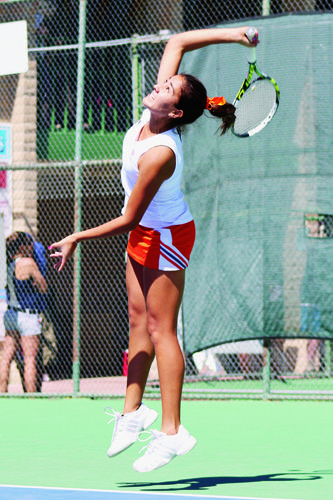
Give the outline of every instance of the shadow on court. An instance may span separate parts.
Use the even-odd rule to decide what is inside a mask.
[[[322,479],[322,476],[316,473],[303,473],[296,471],[284,473],[267,474],[251,476],[221,476],[190,478],[173,481],[152,482],[118,483],[118,488],[135,488],[144,491],[166,491],[170,493],[170,488],[174,487],[177,491],[181,490],[194,491],[201,491],[221,485],[268,482],[307,481]]]

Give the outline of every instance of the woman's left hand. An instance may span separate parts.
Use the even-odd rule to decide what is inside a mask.
[[[57,242],[51,244],[48,248],[51,250],[56,249],[56,251],[49,256],[49,257],[58,259],[56,263],[54,264],[54,268],[60,271],[63,269],[66,263],[70,258],[73,254],[77,246],[77,242],[74,235],[71,235]]]

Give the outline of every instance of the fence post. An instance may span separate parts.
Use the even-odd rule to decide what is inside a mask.
[[[269,16],[270,14],[270,0],[263,0],[262,5],[262,15],[265,16]]]
[[[86,15],[86,0],[80,0],[79,23],[78,60],[77,83],[76,131],[75,142],[75,196],[74,219],[74,231],[77,232],[81,230],[82,214],[82,139],[84,80],[85,39]],[[75,397],[80,391],[80,357],[81,335],[81,245],[79,244],[74,256],[74,281],[73,314],[73,391]]]
[[[132,100],[133,114],[133,118],[134,124],[140,119],[142,106],[142,93],[141,84],[142,76],[140,70],[141,64],[140,66],[138,47],[137,35],[133,35],[132,40],[131,49],[132,71]]]
[[[270,394],[271,369],[271,344],[270,339],[264,339],[263,342],[263,399],[268,399]]]

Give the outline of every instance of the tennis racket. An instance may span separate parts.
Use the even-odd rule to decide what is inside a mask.
[[[248,73],[241,87],[234,100],[233,104],[236,108],[235,114],[236,118],[233,127],[233,133],[239,137],[247,137],[252,136],[262,130],[271,120],[275,114],[279,106],[280,92],[279,88],[274,79],[259,70],[256,63],[256,47],[249,48],[249,68]],[[255,28],[251,27],[247,30],[246,35],[250,42],[256,41],[257,37],[257,32]],[[254,73],[259,77],[251,82]]]

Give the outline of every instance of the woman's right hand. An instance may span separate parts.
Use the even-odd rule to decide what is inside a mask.
[[[253,28],[255,32],[255,36],[254,36],[252,41],[248,39],[247,32],[250,26],[246,26],[244,27],[236,28],[236,30],[238,30],[239,35],[239,39],[238,43],[239,43],[244,46],[249,48],[257,46],[259,42],[259,34],[256,28]]]
[[[78,244],[75,238],[75,235],[71,235],[57,242],[53,243],[49,246],[49,250],[54,250],[56,251],[49,256],[52,258],[59,259],[54,263],[54,268],[60,271],[63,269],[66,264],[66,262],[70,259],[74,252]]]

